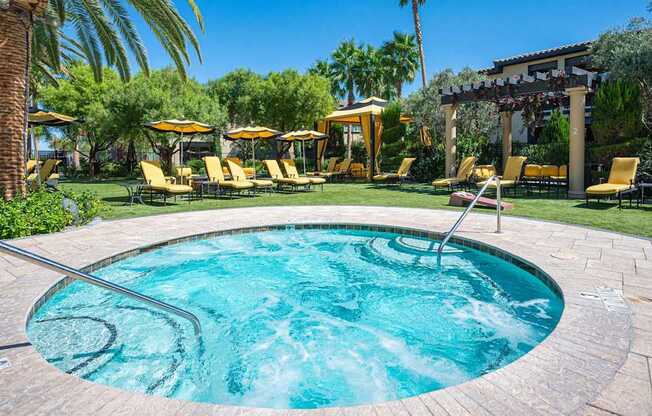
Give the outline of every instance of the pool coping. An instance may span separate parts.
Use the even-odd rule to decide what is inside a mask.
[[[17,386],[32,387],[38,394],[21,394],[10,387],[0,387],[0,413],[7,409],[15,414],[35,414],[40,409],[60,408],[79,409],[79,402],[69,394],[57,395],[56,380],[77,392],[85,409],[92,407],[98,415],[119,409],[158,414],[196,413],[207,414],[503,414],[509,411],[518,414],[581,414],[587,411],[620,413],[633,398],[612,391],[633,378],[638,383],[635,398],[643,404],[652,403],[652,392],[648,398],[644,392],[650,389],[650,349],[636,338],[649,339],[645,325],[637,324],[638,311],[652,314],[652,304],[644,300],[621,311],[608,312],[601,302],[578,295],[604,285],[624,290],[628,299],[649,299],[647,281],[652,245],[649,240],[585,228],[513,217],[503,217],[504,234],[495,234],[486,214],[471,214],[463,226],[455,242],[475,241],[514,255],[544,272],[558,285],[566,304],[557,328],[544,341],[523,357],[501,369],[459,385],[407,399],[368,406],[321,409],[313,411],[259,409],[203,404],[121,391],[64,374],[43,360],[31,346],[0,350],[0,357],[7,355],[12,362],[11,369],[0,370],[0,379],[14,380]],[[417,230],[439,236],[451,226],[459,211],[353,206],[307,206],[251,208],[192,212],[104,222],[90,228],[76,229],[52,235],[15,240],[15,244],[77,267],[101,264],[103,260],[148,246],[167,245],[166,241],[243,228],[295,225],[328,223],[339,227],[349,224]],[[25,320],[39,298],[62,278],[55,273],[39,270],[17,260],[0,257],[0,266],[15,279],[4,284],[0,279],[0,333],[8,334],[0,345],[26,343]],[[88,390],[95,393],[89,406]],[[627,260],[627,249],[635,255]],[[628,285],[627,277],[639,285]]]

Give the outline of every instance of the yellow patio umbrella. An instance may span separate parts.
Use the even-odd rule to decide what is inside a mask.
[[[38,145],[38,141],[34,139],[32,128],[40,126],[63,127],[81,121],[76,118],[58,113],[46,111],[36,108],[30,108],[28,114],[28,125],[30,128],[30,136],[34,149],[35,158],[37,162],[35,166],[35,171],[38,184],[40,180],[40,166],[38,162],[38,154],[39,150]]]
[[[258,140],[271,139],[280,136],[282,132],[266,127],[260,126],[250,126],[239,128],[224,133],[224,139],[233,141],[244,140],[248,140],[251,142],[252,152],[252,159],[254,170],[254,180],[256,177],[255,160],[256,162],[255,153],[255,141]]]
[[[215,128],[208,124],[192,120],[182,119],[167,119],[169,120],[164,120],[149,122],[144,124],[145,127],[158,132],[170,132],[179,134],[181,136],[180,153],[181,162],[183,163],[183,136],[188,135],[192,136],[198,134],[209,134],[214,132]]]
[[[293,131],[280,136],[279,140],[284,141],[290,142],[297,141],[301,142],[302,148],[302,153],[304,176],[306,172],[305,142],[321,140],[324,140],[328,138],[327,134],[312,130],[299,130],[297,131]]]

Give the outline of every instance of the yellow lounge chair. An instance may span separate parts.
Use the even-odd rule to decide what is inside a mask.
[[[350,174],[351,169],[352,159],[348,158],[344,158],[340,163],[336,165],[336,170],[331,176],[335,178],[339,178],[341,179]]]
[[[320,185],[323,192],[323,186],[326,181],[326,179],[318,177],[301,177],[298,172],[295,164],[293,160],[283,160],[282,162],[288,178],[295,179],[308,179],[311,185]]]
[[[468,183],[469,180],[473,173],[475,164],[477,160],[477,158],[473,156],[468,156],[463,159],[457,171],[456,176],[452,178],[448,178],[438,179],[432,182],[432,186],[436,187],[447,187],[451,190],[453,190],[455,186]]]
[[[253,179],[246,179],[246,174],[242,167],[236,163],[232,161],[227,159],[227,163],[232,179],[236,182],[247,182],[252,183],[255,189],[271,190],[274,185],[273,181],[269,180]]]
[[[247,179],[252,178],[254,177],[255,169],[256,168],[243,167],[243,165],[241,159],[237,157],[226,157],[225,160],[226,162],[231,161],[240,166],[243,170],[245,174]],[[222,167],[224,175],[229,175],[230,173],[227,166]]]
[[[251,190],[255,185],[249,181],[239,180],[226,180],[224,176],[224,172],[219,158],[215,156],[208,156],[201,158],[204,162],[207,177],[208,177],[209,184],[217,186],[217,192],[224,190],[228,190],[231,195],[234,191],[239,192],[245,190]]]
[[[615,157],[612,161],[609,177],[607,183],[603,183],[591,186],[586,189],[586,204],[588,205],[590,196],[598,200],[603,197],[619,196],[619,207],[622,204],[621,197],[622,192],[634,187],[638,166],[640,162],[640,158],[630,157]]]
[[[283,174],[276,160],[264,160],[263,162],[273,182],[276,183],[279,189],[284,185],[287,185],[293,188],[293,189],[301,186],[306,187],[310,187],[310,180],[307,178],[286,178]]]
[[[503,175],[500,178],[501,188],[515,188],[520,182],[524,164],[525,164],[527,157],[521,156],[509,156],[505,168]],[[488,188],[496,189],[496,182],[491,182],[488,186]],[[477,184],[479,188],[484,186],[487,181],[484,181]]]
[[[367,176],[367,169],[364,164],[365,163],[351,163],[350,171],[351,177],[356,178],[366,178]]]
[[[477,182],[485,181],[496,174],[496,169],[494,165],[476,165],[473,170],[473,180]]]
[[[54,172],[55,168],[62,162],[57,159],[47,159],[39,169],[37,175],[37,172],[32,172],[26,179],[27,184],[32,189],[36,187],[40,184],[46,184],[50,186],[55,186],[59,178],[59,174]]]
[[[379,182],[396,181],[400,184],[407,178],[410,169],[412,165],[416,158],[404,158],[399,168],[396,173],[387,173],[376,175],[372,178],[374,182]]]
[[[25,176],[27,177],[34,172],[35,169],[37,164],[40,164],[40,162],[36,160],[28,160],[26,164]]]
[[[144,160],[140,162],[140,165],[144,179],[146,183],[145,190],[150,193],[150,202],[152,202],[154,192],[163,195],[164,200],[164,204],[167,204],[167,195],[173,195],[175,199],[177,195],[188,195],[188,202],[190,202],[193,190],[191,186],[187,185],[169,184],[162,170],[157,162]]]
[[[316,172],[308,173],[308,176],[313,176],[328,177],[326,178],[333,176],[336,172],[337,163],[338,157],[332,157],[330,158],[329,158],[326,172]]]

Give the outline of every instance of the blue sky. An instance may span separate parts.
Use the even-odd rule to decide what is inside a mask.
[[[316,59],[328,57],[340,41],[353,37],[358,41],[378,45],[390,38],[394,30],[413,32],[411,8],[400,9],[397,0],[198,0],[206,22],[206,33],[198,32],[204,60],[203,66],[195,61],[188,72],[201,81],[217,78],[236,68],[245,67],[263,74],[288,68],[306,70]],[[480,68],[490,66],[493,59],[596,38],[603,31],[626,23],[630,17],[646,15],[647,0],[499,0],[428,0],[421,11],[428,76],[444,68],[460,69],[466,66]],[[152,68],[167,66],[170,61],[146,27],[139,22],[139,27],[149,53]],[[191,19],[191,13],[184,0],[174,0],[185,17]],[[414,89],[416,84],[406,88],[407,93]]]

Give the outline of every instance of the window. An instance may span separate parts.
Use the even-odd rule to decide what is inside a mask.
[[[537,64],[529,65],[528,68],[528,75],[533,75],[537,72],[547,72],[556,69],[558,69],[558,63],[556,60],[552,61]]]
[[[582,56],[574,57],[565,59],[565,71],[570,72],[573,67],[577,67],[583,69],[591,69],[591,59],[590,55],[584,55]]]

